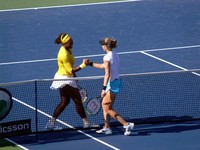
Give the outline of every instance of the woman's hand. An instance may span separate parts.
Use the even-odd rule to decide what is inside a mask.
[[[87,66],[88,66],[90,62],[89,59],[83,59],[83,63]]]
[[[106,94],[106,90],[102,90],[101,95],[102,99]]]

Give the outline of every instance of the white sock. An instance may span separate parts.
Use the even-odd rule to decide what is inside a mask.
[[[83,122],[85,123],[89,123],[89,120],[87,118],[83,118]]]

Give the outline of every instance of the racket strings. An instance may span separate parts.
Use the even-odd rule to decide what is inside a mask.
[[[94,115],[98,113],[100,111],[101,107],[101,99],[99,98],[93,98],[89,100],[86,106],[87,112],[89,115]]]

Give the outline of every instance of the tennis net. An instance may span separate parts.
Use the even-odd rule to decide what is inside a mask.
[[[198,68],[197,70],[179,71],[158,72],[135,74],[128,74],[120,75],[123,82],[123,85],[121,91],[117,96],[114,107],[120,115],[124,117],[128,121],[132,121],[138,124],[153,123],[173,121],[184,121],[200,119],[200,71]],[[2,137],[4,132],[11,132],[15,130],[16,126],[16,121],[21,122],[28,120],[30,121],[30,133],[35,133],[46,132],[45,126],[60,100],[59,91],[49,89],[53,80],[51,79],[45,79],[43,80],[35,80],[19,82],[0,84],[0,87],[9,90],[13,98],[13,106],[10,112],[5,118],[0,120],[0,130]],[[58,118],[57,125],[62,127],[64,129],[82,128],[83,123],[82,121],[76,112],[74,103],[72,101],[69,105]],[[79,85],[87,91],[88,95],[88,99],[99,96],[100,94],[103,81],[103,76],[99,77],[89,77],[77,78]],[[101,125],[103,121],[102,109],[96,116],[87,116],[92,123]],[[22,125],[18,125],[19,131],[26,127]],[[119,125],[116,121],[112,119],[112,125]],[[8,135],[16,135],[14,134],[5,134]],[[85,107],[87,101],[84,104]]]

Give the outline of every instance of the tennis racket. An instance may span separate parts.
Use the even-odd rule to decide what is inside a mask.
[[[102,98],[101,96],[93,98],[92,98],[89,100],[88,101],[86,105],[86,111],[88,114],[89,115],[95,115],[99,113],[97,112],[99,112],[101,108],[101,104]]]
[[[79,92],[81,96],[82,102],[83,104],[87,99],[87,95],[88,97],[87,92],[87,91],[78,85]]]

